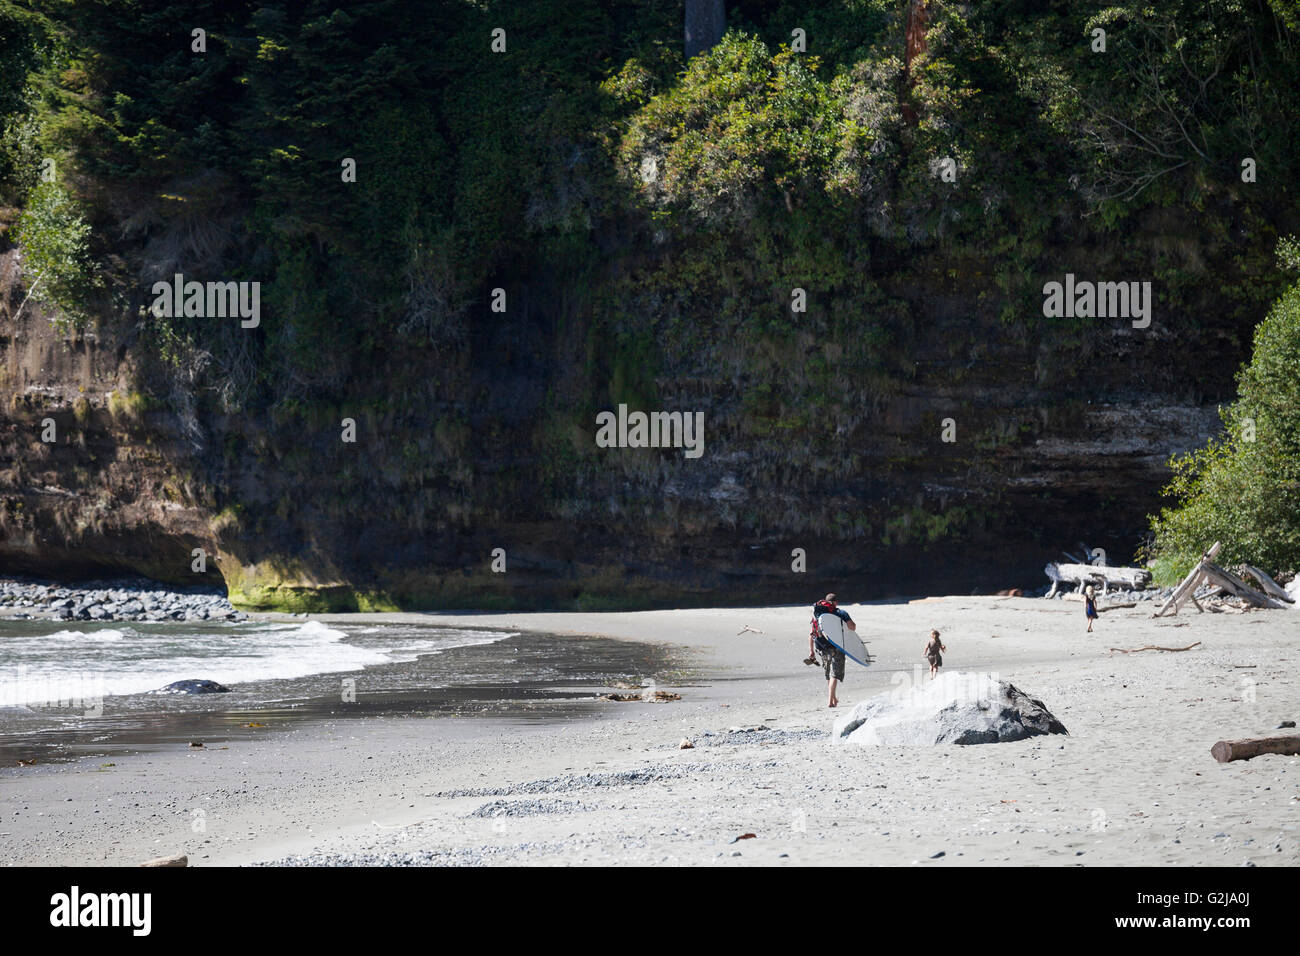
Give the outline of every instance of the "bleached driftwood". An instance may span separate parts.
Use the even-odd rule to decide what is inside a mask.
[[[1212,562],[1220,551],[1220,542],[1215,542],[1175,590],[1169,599],[1153,616],[1158,618],[1171,608],[1175,615],[1186,601],[1191,600],[1199,612],[1203,610],[1195,595],[1202,584],[1212,586],[1209,596],[1225,593],[1243,599],[1251,606],[1262,608],[1287,608],[1293,606],[1285,600],[1255,590],[1234,574]],[[1282,589],[1265,574],[1247,566],[1251,574],[1259,578],[1262,585],[1267,578],[1274,588]],[[1213,610],[1231,610],[1231,605],[1220,605]]]
[[[1204,564],[1218,555],[1221,546],[1219,542],[1215,542],[1213,546],[1205,552],[1198,563],[1175,589],[1168,599],[1152,616],[1159,617],[1172,607],[1174,615],[1190,597],[1195,604],[1194,593],[1204,577]],[[1203,610],[1196,603],[1198,611]]]
[[[1241,607],[1225,603],[1209,604],[1208,607],[1211,612],[1216,613],[1225,613],[1240,614],[1245,613],[1245,607]]]
[[[187,867],[188,863],[187,855],[179,854],[147,860],[139,865],[142,867]]]
[[[1122,587],[1129,589],[1144,589],[1151,580],[1151,574],[1146,568],[1130,568],[1080,564],[1067,564],[1051,562],[1044,567],[1045,574],[1056,584],[1067,583]]]
[[[1245,571],[1255,578],[1261,586],[1264,592],[1270,596],[1289,604],[1294,604],[1294,598],[1270,576],[1258,568],[1248,565],[1244,565]]]
[[[1276,608],[1288,608],[1286,603],[1264,594],[1245,584],[1239,577],[1209,561],[1201,561],[1205,576],[1210,583],[1216,584],[1235,595],[1244,599],[1255,607]]]
[[[1200,613],[1204,611],[1195,597],[1195,592],[1204,580],[1203,569],[1198,565],[1189,577],[1176,588],[1164,605],[1159,608],[1154,616],[1161,616],[1171,607],[1175,615],[1185,603],[1190,600]]]

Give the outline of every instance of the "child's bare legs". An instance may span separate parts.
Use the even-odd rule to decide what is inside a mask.
[[[836,693],[838,682],[838,678],[830,677],[828,684],[829,688],[828,707],[833,708],[837,706],[838,700]]]
[[[935,679],[937,677],[938,667],[936,664],[932,663],[930,669],[930,673],[931,679]]]
[[[1093,619],[1089,617],[1088,622],[1087,632],[1090,633],[1092,632]]]

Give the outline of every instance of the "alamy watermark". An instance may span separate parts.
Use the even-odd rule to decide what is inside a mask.
[[[197,281],[185,281],[183,274],[177,272],[171,282],[163,280],[153,284],[151,291],[155,297],[151,310],[156,318],[190,317],[209,318],[239,317],[243,328],[257,328],[260,324],[260,282],[235,281],[202,283]]]
[[[1001,678],[999,672],[974,672],[950,671],[943,674],[945,699],[948,703],[965,704],[975,703],[1001,695]],[[928,667],[923,668],[920,664],[914,664],[912,674],[899,670],[891,675],[891,688],[889,695],[892,702],[906,706],[922,702],[933,684],[933,679],[929,677]]]
[[[1152,295],[1151,281],[1109,282],[1076,281],[1074,273],[1067,273],[1064,282],[1049,281],[1043,285],[1043,316],[1051,318],[1132,318],[1132,328],[1145,329],[1151,325]]]
[[[151,892],[98,893],[81,891],[78,885],[72,885],[67,893],[55,893],[50,899],[51,910],[49,920],[51,926],[56,928],[105,927],[130,928],[134,937],[148,936],[151,931]]]
[[[704,449],[704,433],[703,412],[628,412],[627,404],[619,404],[617,413],[606,410],[596,415],[596,446],[602,448],[683,448],[686,459],[695,459],[702,456]]]
[[[19,707],[34,709],[64,709],[81,710],[86,717],[103,716],[106,686],[102,675],[92,672],[60,673],[31,673],[25,665],[19,667],[17,673],[0,682],[0,708]]]

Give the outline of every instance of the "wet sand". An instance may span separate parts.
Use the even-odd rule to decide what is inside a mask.
[[[302,724],[320,721],[360,721],[381,717],[488,716],[527,722],[561,721],[602,712],[595,695],[620,682],[660,672],[687,681],[691,679],[680,658],[667,654],[664,646],[590,637],[579,639],[542,633],[523,633],[497,642],[456,647],[410,661],[371,666],[362,671],[330,672],[294,679],[235,686],[231,693],[194,695],[136,695],[96,699],[93,719],[85,707],[58,708],[40,704],[27,716],[9,718],[21,732],[10,729],[0,734],[0,767],[14,767],[20,760],[46,764],[93,757],[113,759],[134,754],[164,752],[197,740],[209,745],[262,739]]]
[[[986,746],[870,749],[831,745],[822,674],[805,665],[808,610],[804,607],[575,614],[347,615],[334,620],[421,622],[614,637],[625,641],[672,645],[700,674],[679,688],[662,679],[655,686],[683,694],[673,704],[591,702],[590,710],[549,720],[379,713],[364,719],[306,719],[260,739],[232,738],[215,748],[168,747],[115,759],[0,770],[0,863],[134,864],[150,856],[186,852],[194,865],[300,862],[323,864],[725,864],[1295,865],[1299,860],[1300,758],[1272,756],[1220,766],[1208,754],[1215,740],[1268,733],[1300,706],[1294,674],[1300,611],[1189,615],[1153,622],[1150,607],[1109,611],[1088,635],[1079,605],[1033,599],[955,597],[849,608],[877,659],[870,669],[850,667],[841,706],[922,678],[920,653],[930,626],[943,631],[948,669],[994,672],[1045,702],[1071,734]],[[1109,654],[1107,648],[1196,643],[1202,646],[1183,653]],[[696,748],[676,749],[683,736]]]

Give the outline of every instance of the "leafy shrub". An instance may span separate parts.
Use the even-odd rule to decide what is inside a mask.
[[[90,226],[81,216],[71,196],[57,182],[42,182],[33,189],[15,227],[16,238],[21,248],[27,271],[33,278],[28,294],[34,299],[60,312],[55,321],[61,332],[79,330],[88,319],[87,303],[96,285],[96,270],[89,253]]]
[[[1202,449],[1170,459],[1174,477],[1164,492],[1178,501],[1153,520],[1156,553],[1185,571],[1214,540],[1222,541],[1221,562],[1247,561],[1273,571],[1300,569],[1300,286],[1297,282],[1281,298],[1256,331],[1252,360],[1238,375],[1239,397],[1235,403],[1221,413],[1226,432]]]
[[[788,213],[826,193],[839,200],[869,195],[878,179],[872,173],[892,151],[887,138],[897,132],[901,116],[896,94],[897,60],[864,64],[828,83],[819,77],[819,59],[782,49],[773,54],[759,38],[732,31],[707,54],[693,58],[679,84],[652,99],[632,118],[620,149],[624,173],[652,209],[688,214],[683,226],[743,226],[767,207],[784,205]],[[632,61],[608,86],[619,91],[645,88],[645,68]]]

